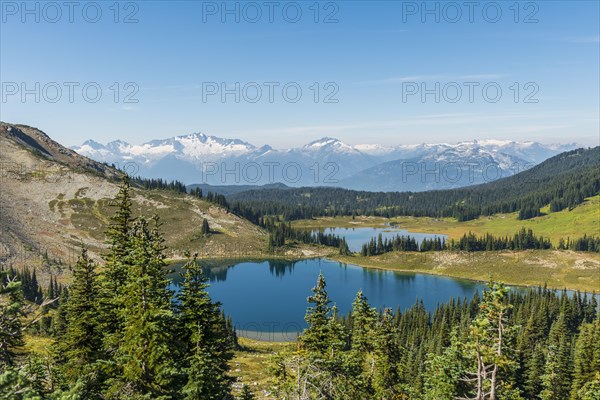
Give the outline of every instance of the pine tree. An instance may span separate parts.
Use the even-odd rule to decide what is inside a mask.
[[[206,235],[210,234],[210,229],[208,221],[206,218],[204,218],[202,223],[201,232],[202,235]]]
[[[69,295],[69,291],[67,287],[61,291],[59,298],[59,305],[53,315],[51,322],[50,330],[53,337],[59,339],[65,334],[67,327],[67,307]]]
[[[128,176],[124,175],[117,195],[113,202],[117,209],[115,213],[111,218],[111,222],[107,231],[107,241],[110,247],[110,251],[105,258],[106,265],[105,266],[104,279],[106,282],[106,288],[109,292],[110,297],[118,297],[126,281],[130,263],[129,258],[131,226],[134,220],[132,216],[132,206],[130,181]]]
[[[312,289],[313,295],[308,297],[308,303],[315,305],[308,308],[306,313],[305,320],[309,327],[303,332],[299,339],[306,350],[310,353],[324,354],[328,347],[327,339],[328,337],[328,322],[331,309],[329,305],[330,301],[326,289],[326,282],[321,272],[317,280],[317,285]]]
[[[104,257],[105,263],[99,299],[99,310],[104,336],[104,345],[106,353],[114,354],[122,339],[123,321],[123,314],[118,311],[123,308],[123,301],[125,297],[125,287],[132,264],[131,254],[132,248],[132,224],[134,220],[132,213],[131,189],[129,177],[124,174],[118,193],[112,203],[118,208],[112,218],[106,233],[109,250]]]
[[[575,347],[573,381],[571,391],[571,399],[578,400],[582,398],[581,390],[587,383],[599,379],[595,376],[600,372],[600,319],[596,319],[593,323],[583,325],[578,336]]]
[[[342,238],[340,242],[339,249],[339,254],[342,255],[347,256],[351,254],[347,243],[345,239],[346,238]]]
[[[463,380],[474,384],[475,400],[496,400],[502,387],[510,387],[509,376],[516,366],[512,356],[511,340],[514,333],[514,327],[510,327],[508,323],[508,314],[512,306],[506,303],[508,290],[502,283],[493,283],[489,282],[488,289],[483,294],[483,299],[479,307],[479,312],[476,318],[471,323],[466,349],[473,362],[474,369]]]
[[[164,398],[172,389],[176,373],[175,348],[172,331],[175,321],[171,305],[172,292],[168,288],[163,242],[159,229],[159,219],[155,217],[152,230],[144,218],[139,218],[132,227],[130,241],[131,263],[126,283],[122,292],[122,307],[119,311],[119,316],[123,322],[123,331],[121,339],[117,344],[114,356],[113,372],[107,397],[130,397],[150,396],[154,398]]]
[[[73,383],[90,369],[90,365],[97,361],[101,356],[102,340],[97,301],[99,293],[99,283],[95,263],[89,259],[86,248],[82,245],[81,253],[73,271],[73,282],[69,288],[69,297],[66,306],[66,330],[59,342],[59,354],[66,360],[65,375]]]
[[[374,350],[373,386],[377,398],[385,399],[398,397],[399,392],[397,387],[400,383],[400,374],[401,350],[396,341],[398,333],[393,323],[393,317],[391,309],[386,308],[376,326],[374,338],[372,338]]]
[[[569,395],[570,383],[572,379],[572,360],[571,356],[572,340],[568,331],[567,318],[563,309],[558,318],[552,325],[549,336],[548,349],[544,374],[541,378],[543,391],[539,394],[542,400],[553,400],[566,399]]]
[[[426,363],[426,369],[424,386],[425,390],[424,397],[425,400],[453,400],[457,398],[468,398],[467,395],[470,389],[470,382],[460,378],[466,376],[467,365],[469,361],[466,357],[463,341],[459,337],[457,330],[454,330],[451,335],[451,344],[439,355],[430,354]]]
[[[180,339],[184,342],[185,354],[184,369],[187,381],[182,391],[186,399],[221,400],[231,397],[231,380],[227,374],[228,370],[228,362],[231,358],[228,346],[229,342],[218,304],[212,303],[207,291],[208,279],[203,273],[194,255],[184,266],[183,282],[178,295],[178,315],[180,330]]]
[[[373,338],[376,319],[376,310],[369,305],[368,300],[363,294],[361,289],[357,294],[352,305],[352,312],[351,316],[352,320],[352,348],[360,353],[364,354],[372,352],[373,348]]]
[[[15,350],[24,345],[21,319],[23,316],[23,296],[21,282],[8,274],[8,272],[0,270],[0,367],[13,365],[16,357]]]

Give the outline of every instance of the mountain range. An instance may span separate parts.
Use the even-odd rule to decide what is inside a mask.
[[[239,139],[229,139],[196,133],[134,145],[118,139],[105,145],[89,139],[80,146],[71,147],[78,153],[97,161],[115,165],[131,174],[149,178],[158,178],[181,181],[188,184],[231,185],[258,185],[281,183],[294,187],[305,186],[330,186],[373,191],[415,191],[452,188],[481,183],[512,175],[539,163],[561,152],[577,148],[576,144],[562,144],[547,145],[532,141],[476,140],[454,144],[446,143],[387,146],[372,144],[349,145],[335,138],[325,137],[297,148],[275,149],[269,145],[257,146]]]

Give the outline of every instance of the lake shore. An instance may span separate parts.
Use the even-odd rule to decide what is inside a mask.
[[[482,282],[486,282],[491,278],[513,286],[534,287],[547,285],[549,288],[575,290],[600,293],[600,254],[596,253],[576,252],[568,250],[542,250],[467,252],[444,251],[440,252],[392,252],[377,256],[366,257],[355,254],[348,256],[336,254],[335,249],[321,246],[311,246],[303,244],[289,246],[278,254],[265,254],[261,256],[250,255],[245,257],[238,256],[201,258],[200,260],[242,261],[283,260],[295,261],[314,258],[322,258],[367,268],[413,273],[421,273]],[[185,259],[169,259],[169,263],[183,263]]]
[[[419,253],[413,252],[392,252],[377,256],[366,257],[357,255],[347,256],[329,254],[328,259],[362,267],[403,272],[429,274],[485,282],[491,279],[515,286],[534,287],[547,285],[549,288],[575,290],[600,293],[600,254],[553,250],[527,250],[523,251],[463,252],[452,252],[448,251]]]

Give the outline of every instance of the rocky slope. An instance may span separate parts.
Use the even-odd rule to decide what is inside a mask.
[[[56,143],[40,130],[26,126],[0,123],[0,263],[35,266],[42,275],[54,274],[61,276],[76,259],[79,244],[83,242],[90,248],[91,255],[101,262],[100,255],[105,248],[105,228],[114,210],[110,202],[117,192],[120,171],[82,156]],[[134,213],[150,216],[157,213],[163,223],[162,228],[171,257],[179,258],[186,249],[204,255],[233,257],[237,255],[258,254],[266,249],[267,236],[261,229],[217,206],[189,195],[166,191],[133,189]],[[213,233],[206,237],[199,234],[203,218],[208,220]]]

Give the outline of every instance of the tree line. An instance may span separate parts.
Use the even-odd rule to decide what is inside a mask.
[[[25,325],[23,321],[28,318],[23,283],[8,271],[1,271],[0,284],[0,394],[7,399],[36,398],[65,399],[232,399],[228,362],[238,343],[231,320],[225,317],[218,303],[212,302],[207,291],[207,279],[193,255],[184,266],[180,287],[176,294],[170,288],[159,218],[132,217],[129,179],[125,177],[115,200],[118,206],[107,231],[108,252],[104,256],[105,266],[101,273],[84,246],[73,270],[73,281],[66,289],[52,288],[60,303],[52,315],[58,322],[52,332],[54,343],[47,358],[33,353],[24,359],[16,353],[23,344],[23,331],[40,320],[38,315]]]
[[[540,208],[550,204],[550,211],[555,212],[576,207],[587,198],[600,193],[600,176],[597,172],[600,162],[600,146],[590,149],[580,149],[559,154],[528,170],[493,182],[456,189],[421,192],[369,192],[327,187],[315,187],[272,189],[255,189],[233,194],[228,197],[233,212],[255,222],[262,216],[277,215],[288,221],[326,216],[354,216],[359,215],[389,217],[399,216],[453,217],[460,221],[472,220],[481,216],[520,211],[519,218],[528,219],[541,214]]]
[[[321,231],[315,231],[303,229],[296,229],[291,226],[291,222],[285,222],[276,217],[262,217],[257,221],[257,225],[269,232],[269,251],[273,251],[278,248],[285,246],[286,241],[295,241],[303,243],[335,247],[339,248],[347,245],[344,239],[337,235],[329,233],[327,234]]]
[[[406,311],[372,308],[362,290],[358,292],[348,316],[340,316],[336,306],[331,304],[324,277],[320,275],[310,297],[305,319],[309,327],[299,336],[296,350],[272,356],[273,392],[281,399],[382,399],[444,400],[457,399],[492,400],[500,399],[583,400],[598,399],[600,394],[600,324],[596,297],[578,293],[572,295],[543,288],[510,291],[501,283],[490,283],[481,296],[477,293],[470,299],[453,299],[437,307],[433,313],[428,312],[420,301]]]
[[[133,186],[149,190],[163,190],[192,195],[223,207],[227,209],[230,207],[224,195],[208,191],[205,195],[201,188],[197,187],[188,191],[188,190],[185,184],[177,180],[166,181],[160,178],[145,178],[138,176],[139,177],[130,178],[130,184]]]
[[[464,234],[459,240],[451,239],[447,241],[443,238],[438,237],[430,238],[424,238],[420,243],[412,236],[399,234],[392,238],[383,238],[381,234],[362,245],[360,255],[365,256],[379,255],[390,252],[403,251],[423,252],[430,251],[441,251],[445,250],[474,252],[479,251],[519,250],[542,249],[550,249],[554,248],[549,239],[542,236],[536,236],[531,229],[522,228],[512,236],[498,236],[488,233],[479,237],[471,232]],[[572,240],[567,237],[566,241],[561,238],[556,248],[560,250],[568,250],[594,252],[600,252],[600,237],[585,236]]]

